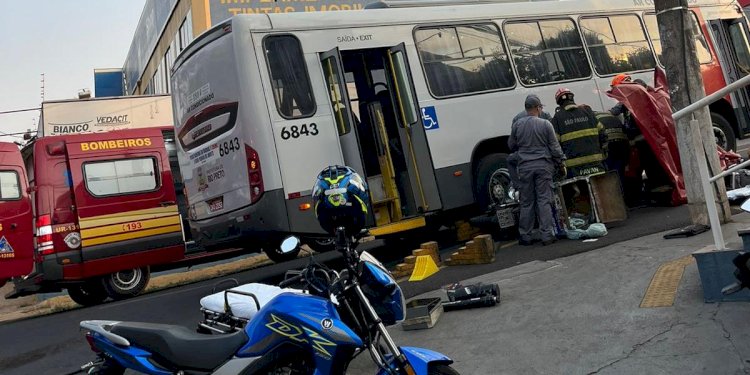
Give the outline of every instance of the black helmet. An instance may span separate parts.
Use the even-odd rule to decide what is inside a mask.
[[[367,185],[360,175],[348,166],[329,166],[319,173],[313,188],[312,197],[316,216],[322,228],[333,235],[337,227],[344,227],[348,236],[352,236],[364,228],[369,200]]]

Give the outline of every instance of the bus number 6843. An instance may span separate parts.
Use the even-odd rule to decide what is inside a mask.
[[[303,123],[300,127],[296,125],[290,126],[288,130],[287,127],[282,127],[281,134],[281,139],[286,140],[292,138],[296,139],[302,136],[315,136],[319,134],[316,123],[311,123],[308,125]]]

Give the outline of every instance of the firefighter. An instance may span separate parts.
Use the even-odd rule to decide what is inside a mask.
[[[555,169],[564,159],[564,155],[549,121],[539,118],[542,111],[542,103],[536,95],[529,95],[524,103],[528,116],[519,119],[513,124],[508,142],[509,149],[517,154],[518,164],[518,175],[520,195],[519,241],[520,245],[531,245],[532,241],[531,235],[536,218],[539,225],[542,243],[547,245],[555,242],[552,209],[552,180]]]
[[[575,103],[573,94],[569,89],[561,88],[555,93],[555,99],[558,107],[553,118],[552,123],[566,157],[565,165],[568,172],[568,178],[602,173],[606,171],[604,163],[605,158],[606,136],[603,125],[599,123],[593,111],[587,106],[580,106]]]
[[[628,164],[630,153],[630,147],[629,140],[626,134],[623,122],[617,117],[608,112],[599,112],[595,114],[598,121],[604,126],[606,137],[606,146],[607,152],[606,165],[608,169],[617,171],[622,185],[624,187],[624,178],[625,168]]]

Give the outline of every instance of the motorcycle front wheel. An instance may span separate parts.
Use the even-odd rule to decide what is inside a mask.
[[[430,364],[428,367],[428,375],[460,375],[458,372],[448,365],[444,364]]]

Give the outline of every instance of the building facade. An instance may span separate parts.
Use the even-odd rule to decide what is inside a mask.
[[[177,56],[193,39],[212,26],[238,14],[354,10],[363,9],[365,5],[374,0],[147,0],[134,35],[123,69],[124,95],[167,94],[170,90],[170,77],[169,72]]]

